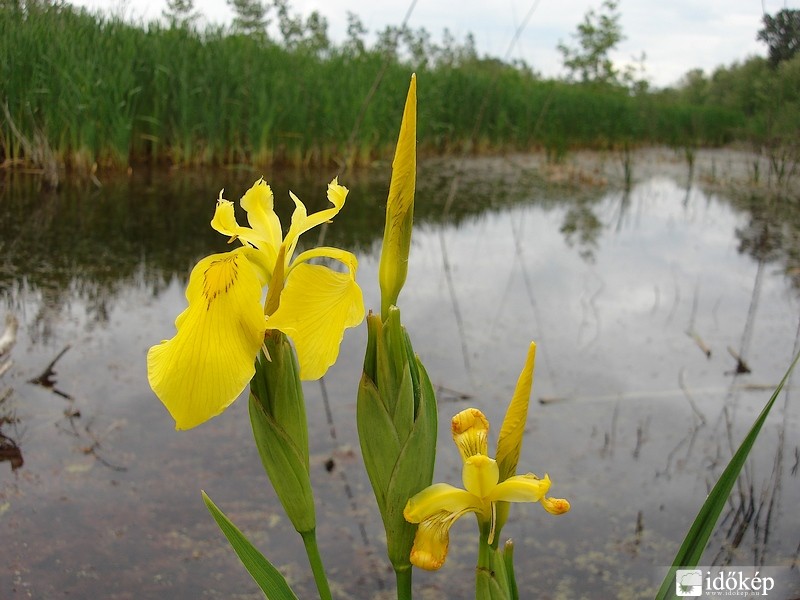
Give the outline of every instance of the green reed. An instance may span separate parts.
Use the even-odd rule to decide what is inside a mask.
[[[391,152],[397,104],[412,68],[420,74],[419,136],[427,142],[420,150],[439,153],[545,149],[559,155],[574,147],[615,147],[631,143],[716,144],[728,141],[740,125],[736,112],[706,106],[701,109],[650,95],[631,95],[625,88],[578,85],[539,79],[528,71],[490,59],[470,59],[428,67],[414,66],[393,58],[389,63],[378,49],[359,51],[334,47],[322,53],[303,47],[290,51],[264,36],[244,36],[219,27],[198,31],[155,24],[135,25],[113,18],[99,16],[65,6],[29,3],[23,8],[0,7],[0,81],[4,81],[0,101],[6,102],[12,122],[27,139],[46,140],[60,165],[77,169],[152,164],[189,166],[239,163],[300,165],[368,162]],[[29,160],[10,124],[4,119],[0,128],[0,154],[5,161]],[[375,80],[383,72],[381,83],[368,105],[364,103]]]

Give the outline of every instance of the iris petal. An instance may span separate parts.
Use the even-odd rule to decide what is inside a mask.
[[[263,341],[266,324],[261,303],[261,285],[257,272],[248,261],[244,252],[239,249],[228,253],[212,255],[201,260],[192,271],[186,293],[189,305],[176,319],[177,332],[174,337],[150,348],[147,358],[148,378],[152,388],[176,421],[176,429],[192,428],[222,412],[244,390],[254,373],[254,360]]]
[[[479,498],[487,498],[498,484],[499,472],[496,461],[484,455],[477,454],[467,459],[463,466],[462,473],[462,477],[465,489]]]
[[[550,488],[551,482],[547,474],[543,480],[530,473],[523,475],[513,476],[496,485],[489,495],[490,501],[521,502],[537,502],[541,500]]]
[[[308,215],[305,205],[290,191],[290,195],[295,204],[295,209],[292,216],[289,230],[283,240],[287,248],[286,256],[288,261],[294,252],[299,236],[303,233],[333,218],[342,208],[349,190],[338,184],[338,177],[328,184],[327,198],[334,207]]]
[[[570,503],[566,499],[554,498],[542,498],[540,502],[548,513],[555,515],[564,514],[570,510]]]
[[[304,263],[296,266],[290,271],[281,295],[279,308],[268,318],[268,328],[282,330],[294,343],[300,365],[300,378],[306,380],[319,379],[336,360],[345,329],[359,324],[364,319],[364,309],[362,293],[351,273],[339,273],[324,266]]]
[[[251,223],[255,222],[258,226],[258,230],[248,227],[241,227],[236,220],[234,207],[233,203],[220,197],[217,203],[214,216],[210,225],[217,231],[232,238],[238,238],[242,243],[259,249],[264,255],[263,261],[266,265],[268,272],[272,272],[280,243],[280,224],[276,215],[272,213],[277,224],[278,231],[276,244],[272,238],[273,234],[268,223],[271,219],[266,213],[252,218]],[[249,204],[256,214],[260,210],[256,208],[260,201],[256,199],[250,198]],[[256,195],[252,187],[243,199],[248,197],[248,194]]]
[[[248,222],[253,229],[273,250],[276,255],[282,240],[282,234],[280,221],[274,211],[274,199],[271,187],[261,178],[245,194],[240,201],[241,206],[247,213]]]
[[[443,511],[419,524],[415,536],[410,556],[410,561],[413,565],[426,570],[437,570],[444,564],[449,546],[449,530],[451,526],[461,515]]]
[[[403,515],[406,520],[412,523],[420,523],[442,512],[464,514],[462,513],[481,509],[480,500],[467,491],[444,483],[436,483],[422,490],[409,499],[404,509]]]
[[[451,421],[451,432],[455,443],[458,448],[464,462],[474,455],[487,455],[488,447],[488,440],[489,422],[480,410],[473,408],[468,408],[455,415]]]
[[[217,202],[214,215],[211,222],[212,228],[226,236],[232,237],[241,237],[245,240],[249,235],[250,229],[239,226],[235,216],[235,211],[233,203],[224,199],[220,196]]]

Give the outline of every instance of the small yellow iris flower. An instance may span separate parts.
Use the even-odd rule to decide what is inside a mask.
[[[352,253],[332,247],[313,248],[293,257],[300,235],[334,217],[343,207],[348,190],[335,179],[328,185],[327,196],[333,207],[309,215],[304,205],[294,194],[289,193],[295,205],[288,233],[283,238],[280,221],[273,209],[273,195],[270,187],[261,178],[241,197],[240,204],[247,214],[249,227],[240,226],[235,219],[233,204],[220,196],[211,225],[217,231],[241,242],[242,246],[229,252],[211,255],[201,260],[192,271],[186,293],[188,307],[176,318],[177,335],[150,348],[147,359],[148,377],[151,387],[175,419],[177,429],[192,428],[217,415],[233,402],[249,383],[255,372],[254,363],[268,330],[280,330],[292,339],[298,358],[301,380],[319,379],[336,360],[345,328],[357,326],[364,318],[364,308],[361,290],[355,281],[357,259]],[[330,258],[344,264],[345,273],[307,261],[320,257]],[[264,286],[268,288],[266,302],[261,304]]]
[[[562,514],[568,511],[570,506],[567,500],[544,497],[552,483],[547,475],[542,479],[532,474],[511,476],[500,482],[500,470],[496,461],[487,456],[489,422],[479,410],[471,408],[458,413],[452,420],[451,427],[453,438],[464,462],[462,473],[464,490],[442,483],[433,484],[408,500],[403,515],[410,522],[419,524],[411,553],[411,561],[415,566],[428,570],[436,570],[444,564],[448,548],[450,527],[459,518],[469,512],[475,513],[481,526],[489,525],[488,544],[493,543],[495,531],[498,502],[540,502],[550,514]]]

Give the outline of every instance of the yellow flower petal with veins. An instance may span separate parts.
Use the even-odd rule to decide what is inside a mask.
[[[449,546],[449,529],[458,517],[448,512],[443,512],[419,524],[410,555],[410,562],[416,567],[427,570],[437,570],[444,564]]]
[[[518,502],[538,502],[542,500],[552,484],[547,474],[543,480],[530,473],[523,475],[513,476],[496,485],[489,495],[489,498],[493,501]]]
[[[478,499],[467,491],[445,483],[437,483],[426,488],[415,495],[407,502],[403,513],[406,520],[412,523],[419,523],[443,511],[462,514],[463,512],[475,507]]]
[[[484,455],[477,454],[468,458],[463,465],[462,474],[462,479],[466,490],[483,501],[484,498],[489,498],[498,484],[499,471],[496,461]]]
[[[449,543],[449,529],[455,521],[466,513],[478,510],[479,499],[467,491],[444,483],[430,485],[408,501],[403,513],[406,520],[412,523],[419,523],[410,556],[411,563],[420,568],[428,570],[436,570],[444,564]]]
[[[300,366],[300,377],[304,380],[319,379],[337,359],[345,328],[357,326],[364,318],[364,309],[362,293],[352,273],[339,273],[325,266],[302,263],[292,268],[280,297],[280,306],[267,320],[268,329],[279,329],[289,336],[294,344]]]
[[[251,187],[240,200],[240,205],[247,213],[248,222],[254,231],[273,249],[276,254],[282,240],[282,233],[280,221],[274,211],[274,198],[271,188],[262,178]]]
[[[263,342],[266,323],[261,304],[261,283],[256,269],[251,265],[241,248],[228,253],[212,255],[201,260],[192,271],[186,293],[189,306],[176,318],[177,333],[174,337],[150,348],[147,358],[148,379],[153,390],[175,419],[177,429],[191,428],[221,413],[244,390],[254,373],[254,360]]]
[[[240,202],[247,212],[248,221],[253,227],[242,227],[236,222],[234,204],[224,199],[220,196],[211,225],[215,230],[230,237],[232,241],[237,238],[243,243],[261,250],[264,254],[269,272],[272,272],[281,241],[281,227],[277,216],[272,209],[273,204],[271,188],[261,179],[254,184],[242,198]]]
[[[451,432],[454,441],[461,455],[463,461],[467,461],[470,457],[478,454],[487,455],[488,451],[488,440],[489,422],[480,410],[473,408],[468,408],[455,415],[451,421]]]

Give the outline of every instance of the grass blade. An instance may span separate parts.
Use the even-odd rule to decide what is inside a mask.
[[[211,500],[206,494],[202,492],[204,502],[241,561],[245,567],[269,600],[298,600],[280,572],[254,547],[244,535]]]
[[[733,456],[704,503],[688,532],[656,596],[656,600],[664,600],[675,597],[674,578],[678,568],[695,568],[699,561],[739,474],[756,439],[774,403],[800,357],[799,353],[794,359],[772,395],[738,449]]]

